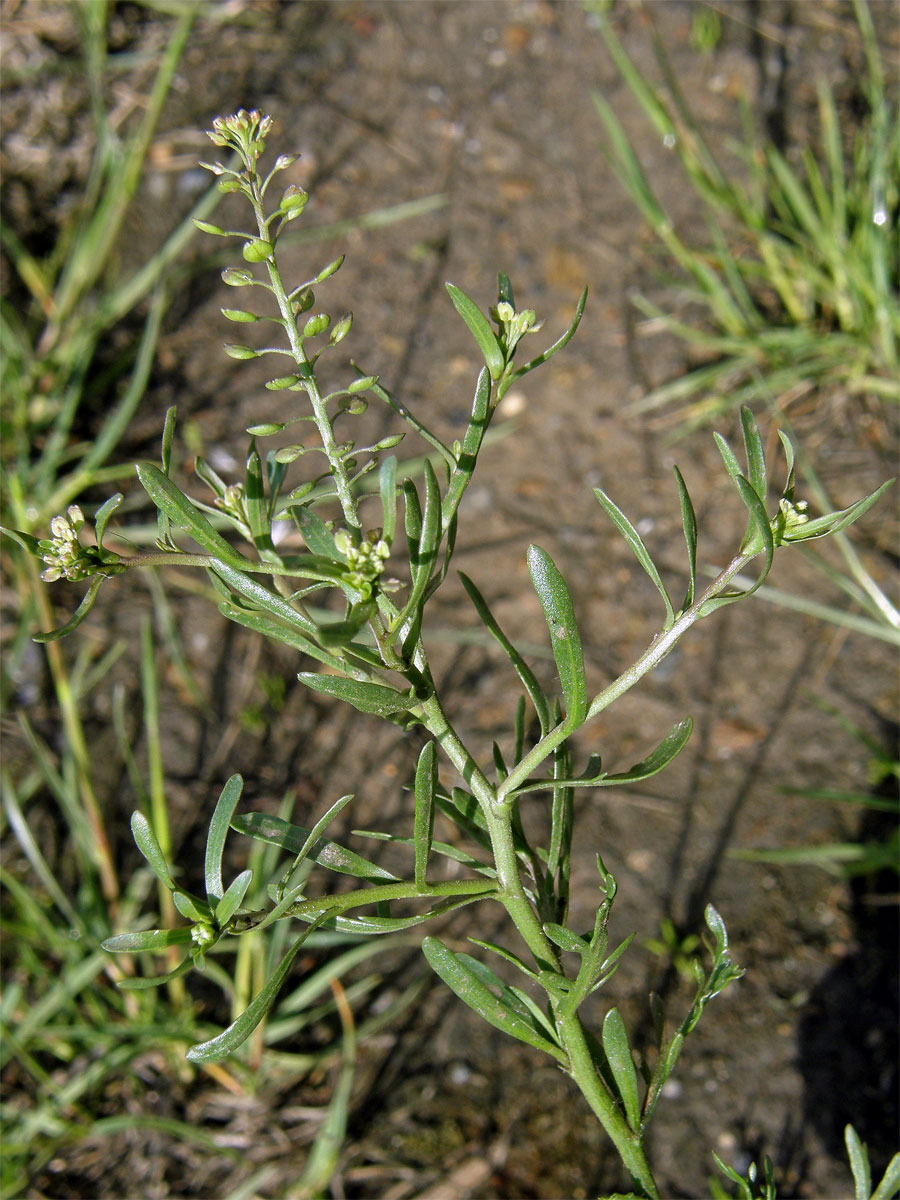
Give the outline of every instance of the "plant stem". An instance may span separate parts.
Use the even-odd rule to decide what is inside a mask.
[[[497,804],[498,793],[483,774],[447,719],[435,695],[423,703],[427,726],[472,790],[482,809],[490,835],[500,890],[494,897],[502,903],[540,969],[560,973],[558,953],[545,935],[539,918],[522,884],[513,835],[513,813],[510,807]],[[581,1022],[576,1013],[560,1016],[557,1002],[551,997],[562,1045],[568,1056],[570,1074],[615,1146],[634,1183],[652,1200],[658,1200],[659,1193],[642,1147],[640,1135],[630,1129],[596,1069]]]
[[[288,293],[285,287],[273,252],[266,261],[271,287],[280,311],[283,325],[306,392],[310,401],[323,448],[331,465],[331,472],[346,523],[351,533],[361,534],[361,525],[347,469],[338,449],[331,422],[315,376],[314,369],[306,354]],[[257,220],[260,238],[266,240],[270,238],[258,182],[254,179],[252,201]]]

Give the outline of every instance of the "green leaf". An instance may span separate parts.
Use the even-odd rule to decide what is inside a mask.
[[[849,1162],[853,1176],[855,1191],[855,1200],[870,1200],[871,1194],[871,1171],[867,1153],[856,1132],[852,1125],[848,1124],[845,1128],[845,1143]]]
[[[488,320],[472,299],[456,286],[448,282],[445,286],[455,307],[481,350],[486,365],[492,378],[496,381],[501,375],[505,365],[503,353],[499,342]]]
[[[900,1154],[895,1154],[890,1161],[880,1182],[872,1194],[871,1200],[893,1200],[900,1192]]]
[[[540,366],[551,358],[569,342],[576,332],[582,318],[588,295],[588,290],[585,286],[580,296],[572,321],[567,329],[560,338],[547,349],[533,359],[523,365],[504,381],[502,388],[502,395],[506,392],[513,382]]]
[[[235,592],[249,602],[255,607],[266,611],[309,636],[314,636],[317,632],[317,627],[310,619],[304,616],[285,599],[258,581],[244,574],[243,570],[221,561],[216,557],[210,561],[210,569],[226,583]],[[320,578],[322,574],[318,571],[309,578]]]
[[[307,546],[313,554],[332,559],[336,558],[336,551],[333,537],[319,516],[310,508],[306,506],[296,506],[291,509],[296,523]]]
[[[541,686],[531,670],[518,651],[505,635],[494,617],[478,588],[464,573],[459,572],[459,577],[481,620],[488,631],[500,645],[510,660],[531,700],[540,724],[542,734],[546,734],[550,728],[550,714],[548,701]]]
[[[742,406],[740,412],[741,421],[748,466],[748,477],[750,484],[762,502],[765,503],[767,494],[767,474],[763,447],[757,424],[749,408]]]
[[[423,953],[430,966],[458,997],[492,1026],[552,1056],[562,1063],[567,1064],[567,1057],[560,1047],[541,1035],[526,1018],[492,992],[466,962],[464,958],[452,952],[437,938],[428,935],[423,942]]]
[[[624,1107],[626,1117],[631,1128],[636,1132],[640,1132],[640,1106],[637,1075],[624,1023],[618,1010],[614,1007],[607,1012],[602,1028],[602,1043],[608,1064]]]
[[[203,513],[154,465],[146,463],[136,465],[137,475],[143,487],[155,505],[177,527],[186,530],[201,547],[224,563],[240,570],[257,565],[237,552],[218,532]]]
[[[67,635],[80,625],[90,612],[96,600],[100,589],[108,576],[102,575],[97,575],[91,581],[85,594],[72,617],[62,626],[52,631],[33,635],[32,640],[42,644],[58,640]]]
[[[253,871],[249,869],[239,874],[232,882],[215,908],[214,915],[217,926],[221,929],[225,929],[233,916],[238,910],[242,904],[253,878]]]
[[[688,717],[673,726],[662,741],[646,758],[623,773],[606,775],[602,780],[598,780],[597,786],[617,786],[621,784],[641,781],[651,777],[660,771],[679,754],[689,740],[693,727],[693,719]]]
[[[602,489],[594,488],[594,494],[628,544],[640,564],[652,581],[662,597],[666,610],[666,630],[674,624],[675,615],[672,603],[658,571],[637,530],[625,515]]]
[[[239,774],[234,774],[226,782],[220,794],[209,826],[205,851],[205,884],[207,896],[211,904],[222,898],[224,888],[221,869],[224,845],[233,815],[241,796],[243,781]]]
[[[573,728],[583,720],[587,710],[587,697],[582,647],[569,591],[565,581],[548,554],[538,546],[532,544],[528,550],[528,566],[532,581],[544,610],[566,707],[566,724]]]
[[[414,826],[415,880],[416,886],[421,888],[426,886],[426,872],[433,836],[435,795],[437,784],[437,766],[434,741],[428,741],[423,748],[419,757],[415,777],[415,807]]]
[[[211,919],[211,913],[206,905],[202,906],[200,901],[181,891],[175,891],[173,895],[174,905],[180,914],[193,924],[208,924]]]
[[[589,948],[585,939],[566,927],[552,922],[548,922],[543,925],[544,932],[551,941],[562,950],[577,953],[582,957]]]
[[[681,611],[688,609],[693,603],[696,590],[696,568],[698,533],[696,515],[687,487],[679,469],[675,466],[674,471],[678,488],[684,534],[688,555],[689,583]]]
[[[228,601],[223,601],[219,606],[219,611],[227,618],[272,640],[277,641],[312,657],[335,670],[343,670],[344,664],[340,659],[323,648],[302,633],[267,617],[261,613],[242,608]]]
[[[140,811],[135,811],[131,818],[131,829],[135,843],[153,871],[160,880],[170,891],[174,891],[176,886],[171,876],[165,857],[154,833],[146,817]]]
[[[383,460],[379,473],[379,488],[382,507],[382,536],[389,546],[393,541],[396,525],[397,496],[396,477],[397,460],[395,456],[391,455]]]
[[[260,319],[257,315],[245,310],[227,309],[221,309],[222,315],[227,319],[236,323],[256,323]]]
[[[244,506],[251,535],[257,550],[261,553],[272,549],[270,531],[269,508],[264,487],[262,462],[252,434],[246,464],[245,480]]]
[[[191,929],[184,927],[175,929],[142,931],[111,936],[101,943],[101,947],[109,953],[137,953],[165,949],[173,945],[183,944],[191,941]]]
[[[868,496],[846,508],[809,521],[804,524],[792,527],[784,536],[784,542],[789,543],[809,540],[841,531],[854,522],[874,505],[887,490],[894,485],[895,479],[885,481],[881,486]]]
[[[115,511],[121,504],[124,498],[121,493],[116,493],[103,503],[97,511],[94,518],[95,533],[98,546],[102,547],[103,538],[109,521]]]
[[[285,954],[270,978],[245,1011],[224,1031],[209,1041],[192,1046],[185,1055],[191,1062],[204,1063],[219,1061],[235,1051],[250,1035],[269,1011],[300,949],[308,936],[321,922],[321,918],[305,929]]]
[[[774,537],[765,506],[748,480],[739,474],[734,481],[750,516],[750,520],[741,547],[742,553],[765,552],[765,563],[756,581],[746,594],[750,595],[761,585],[770,570],[774,554]]]
[[[311,672],[300,672],[298,678],[312,689],[345,701],[363,712],[381,716],[407,711],[417,703],[414,697],[385,685],[336,676],[322,675]]]
[[[233,818],[231,827],[238,832],[270,844],[276,845],[295,855],[299,853],[307,842],[311,831],[303,827],[294,825],[278,817],[260,812],[252,812]],[[321,866],[371,882],[379,881],[394,882],[398,878],[390,872],[336,843],[322,838],[315,842],[308,850],[307,857]]]
[[[704,918],[708,928],[713,935],[715,946],[715,957],[719,958],[727,952],[729,944],[726,926],[721,916],[710,902],[705,909]]]
[[[164,985],[185,974],[195,967],[196,963],[192,957],[188,956],[176,967],[170,971],[160,976],[148,977],[129,976],[116,981],[116,985],[119,989],[132,991],[141,990],[146,990]]]
[[[28,553],[41,560],[43,552],[40,540],[32,535],[14,528],[5,526],[0,526],[0,532],[4,533],[18,544]]]

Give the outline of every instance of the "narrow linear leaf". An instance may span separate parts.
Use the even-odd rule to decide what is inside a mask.
[[[423,748],[418,760],[414,784],[415,800],[414,831],[415,881],[417,887],[425,887],[428,860],[432,846],[435,804],[435,795],[437,784],[437,764],[434,741],[428,741]]]
[[[382,536],[388,545],[392,543],[396,527],[397,493],[396,478],[397,460],[395,456],[391,455],[383,460],[379,473],[379,488],[382,507]]]
[[[252,882],[253,876],[253,871],[249,869],[240,873],[231,883],[216,907],[214,913],[215,920],[219,929],[225,929],[231,919],[240,907]]]
[[[491,377],[487,368],[483,367],[479,373],[470,417],[458,455],[451,462],[451,476],[444,502],[442,518],[444,527],[448,527],[457,510],[462,497],[474,472],[479,452],[490,422],[491,412]]]
[[[115,511],[121,504],[124,498],[121,493],[116,493],[103,503],[97,511],[94,518],[95,534],[98,546],[102,547],[103,539],[110,519]]]
[[[503,958],[515,966],[531,981],[535,981],[537,977],[536,973],[532,970],[515,954],[511,951],[494,943],[470,936],[469,941]]]
[[[256,446],[255,438],[251,436],[246,464],[245,479],[244,507],[246,512],[251,535],[258,551],[264,551],[272,548],[269,515],[269,507],[264,487],[262,461]]]
[[[483,892],[458,898],[448,898],[441,901],[425,913],[406,918],[337,916],[334,920],[334,929],[339,932],[365,936],[374,935],[384,935],[404,931],[418,926],[445,915],[459,908],[483,899],[493,894],[494,888]]]
[[[202,548],[228,565],[238,569],[257,566],[253,562],[236,551],[218,532],[202,512],[154,465],[146,463],[136,465],[137,475],[143,487],[157,508],[176,526],[187,531]]]
[[[90,612],[96,600],[100,589],[106,578],[103,574],[93,578],[85,594],[72,617],[63,626],[48,632],[33,635],[32,641],[43,644],[59,640],[67,635],[80,625]]]
[[[290,823],[276,816],[258,812],[253,812],[240,815],[232,820],[232,829],[261,841],[276,845],[295,855],[299,853],[309,839],[310,830]],[[329,869],[354,876],[365,881],[398,881],[396,876],[341,845],[323,838],[317,841],[308,849],[307,856],[314,862]]]
[[[175,929],[141,931],[111,936],[101,943],[101,948],[113,954],[124,953],[139,953],[164,949],[174,945],[183,944],[191,941],[191,928],[184,927]]]
[[[550,726],[550,714],[548,701],[541,686],[525,661],[503,632],[476,585],[463,573],[459,571],[459,577],[484,626],[501,647],[509,658],[532,702],[541,727],[542,734],[548,733]]]
[[[565,581],[548,554],[538,546],[532,544],[528,550],[528,566],[532,581],[544,610],[566,707],[566,723],[574,727],[582,721],[587,711],[587,697],[582,647],[570,594]]]
[[[854,1180],[855,1200],[871,1200],[871,1173],[868,1155],[855,1130],[851,1124],[845,1125],[844,1138],[849,1162]]]
[[[607,1012],[602,1028],[602,1043],[608,1064],[624,1107],[626,1118],[632,1129],[637,1133],[640,1129],[640,1107],[637,1075],[623,1019],[615,1007]]]
[[[309,636],[316,636],[317,626],[282,597],[260,582],[244,574],[243,570],[235,567],[217,558],[212,558],[209,564],[210,569],[235,592],[249,602],[255,607],[267,612]]]
[[[219,611],[228,619],[310,656],[335,670],[343,670],[345,664],[337,657],[324,649],[297,630],[270,619],[259,612],[243,609],[228,601],[223,601],[219,606]]]
[[[147,977],[130,976],[116,981],[116,985],[119,989],[129,991],[146,990],[164,985],[185,974],[196,966],[193,958],[189,956],[182,961],[179,965],[161,976]]]
[[[589,947],[588,943],[585,939],[566,927],[552,922],[548,922],[543,925],[544,932],[551,941],[562,950],[578,954],[582,956],[588,951]]]
[[[176,886],[171,876],[165,857],[154,833],[146,817],[140,811],[135,811],[131,818],[131,828],[135,843],[155,874],[170,891],[174,891]]]
[[[161,468],[164,475],[168,477],[170,473],[172,452],[176,430],[177,406],[168,407],[165,415],[163,432],[161,442]]]
[[[723,436],[714,431],[713,436],[728,473],[734,481],[742,474],[739,461]]]
[[[496,878],[496,869],[477,859],[459,848],[440,841],[432,841],[431,848],[433,853],[444,856],[461,865],[491,878]],[[396,845],[401,845],[414,848],[415,840],[411,837],[404,837],[371,830],[353,829],[352,834],[357,836],[386,841]]]
[[[753,586],[747,591],[748,596],[759,588],[767,576],[771,567],[774,555],[774,537],[765,506],[747,479],[740,475],[734,480],[741,498],[748,510],[750,520],[741,548],[743,553],[764,552],[765,562]]]
[[[892,479],[886,481],[871,494],[847,508],[811,520],[804,524],[793,527],[784,540],[790,542],[810,540],[828,534],[839,532],[854,522],[874,505],[877,501],[896,481]]]
[[[499,378],[503,371],[505,363],[501,346],[487,318],[473,300],[454,284],[448,282],[445,286],[456,310],[466,325],[478,345],[491,376],[495,380]]]
[[[680,753],[690,738],[693,728],[693,718],[687,717],[673,726],[663,740],[647,757],[627,771],[619,774],[610,774],[597,781],[596,786],[617,786],[621,784],[641,781],[651,777],[660,771]]]
[[[209,825],[205,851],[205,884],[207,896],[211,904],[222,899],[224,888],[222,877],[222,858],[224,846],[232,818],[240,798],[243,786],[242,776],[234,774],[226,782],[221,792]]]
[[[748,469],[748,480],[761,501],[765,502],[767,493],[767,474],[763,447],[757,424],[749,408],[742,406],[740,412]]]
[[[504,394],[510,384],[549,360],[571,340],[577,330],[583,315],[588,295],[588,290],[586,286],[581,293],[573,318],[569,326],[559,339],[544,351],[515,371],[503,389]]]
[[[886,1169],[881,1181],[872,1194],[871,1200],[893,1200],[900,1192],[900,1153],[893,1155]]]
[[[696,590],[696,567],[698,534],[696,514],[686,485],[679,468],[675,466],[674,471],[678,488],[684,535],[688,556],[689,582],[683,605],[683,610],[688,609],[693,603]]]
[[[498,998],[460,958],[435,937],[429,936],[423,940],[423,953],[430,966],[458,997],[492,1026],[526,1043],[551,1055],[563,1064],[567,1064],[567,1057],[560,1047],[538,1033],[531,1024]]]
[[[337,676],[323,675],[312,672],[299,672],[298,679],[314,690],[345,701],[362,712],[382,716],[407,711],[417,703],[414,697],[389,686]]]
[[[310,507],[300,505],[292,508],[292,514],[303,538],[311,553],[325,558],[334,559],[336,554],[334,539],[322,520]]]
[[[309,934],[320,924],[323,918],[319,918],[304,930],[285,954],[270,978],[245,1011],[224,1031],[209,1041],[192,1046],[185,1055],[191,1062],[204,1063],[219,1061],[235,1051],[250,1035],[270,1009],[296,957]]]
[[[174,906],[180,914],[193,924],[209,923],[211,916],[211,912],[208,907],[185,892],[176,889],[173,895]]]
[[[666,629],[674,625],[675,615],[672,603],[658,571],[637,530],[626,516],[602,489],[594,488],[595,496],[632,550],[637,560],[645,571],[662,597],[666,610]]]

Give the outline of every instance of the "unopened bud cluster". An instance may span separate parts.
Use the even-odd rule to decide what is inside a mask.
[[[808,509],[808,502],[804,500],[795,502],[787,497],[783,497],[779,502],[779,509],[784,521],[786,529],[806,524],[809,520]]]
[[[55,516],[50,523],[51,538],[42,540],[39,544],[42,551],[41,560],[49,565],[41,572],[41,580],[51,582],[64,578],[74,581],[85,579],[96,573],[98,564],[91,548],[82,546],[79,539],[79,532],[86,522],[78,505],[70,505],[65,515]]]
[[[346,560],[350,569],[346,576],[347,581],[354,587],[362,588],[372,584],[383,572],[390,554],[390,546],[382,538],[370,535],[371,540],[367,539],[355,546],[349,533],[345,530],[339,530],[334,536],[335,547]]]
[[[525,334],[537,331],[542,326],[537,321],[536,312],[530,308],[517,313],[509,302],[503,301],[490,310],[492,315],[500,330],[501,338],[507,359],[510,358],[517,344]]]
[[[265,139],[272,126],[272,118],[256,110],[248,111],[241,109],[237,113],[224,117],[216,117],[213,121],[213,130],[207,133],[213,143],[221,147],[232,147],[240,153],[251,156],[254,161],[259,158],[265,149]]]

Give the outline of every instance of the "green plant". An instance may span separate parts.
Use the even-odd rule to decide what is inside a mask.
[[[704,316],[702,322],[672,315],[639,295],[634,304],[660,328],[670,331],[700,352],[707,363],[655,388],[636,405],[641,413],[669,406],[681,421],[704,422],[722,411],[770,394],[780,404],[789,396],[837,385],[852,394],[900,400],[900,247],[896,217],[900,200],[900,120],[886,83],[876,35],[866,0],[853,0],[866,63],[861,85],[867,110],[850,147],[844,144],[836,99],[823,79],[818,86],[821,145],[803,147],[799,167],[775,144],[758,144],[749,110],[744,108],[745,141],[735,149],[741,170],[723,165],[686,101],[657,35],[653,34],[665,90],[648,81],[631,61],[602,9],[594,18],[612,58],[657,134],[676,153],[705,216],[710,235],[704,244],[691,244],[678,233],[611,106],[599,92],[592,97],[608,134],[612,164],[621,182],[657,238],[687,279],[681,298]]]
[[[173,983],[193,967],[209,969],[223,945],[295,921],[301,924],[251,1003],[225,1030],[188,1050],[191,1062],[214,1063],[239,1049],[266,1016],[307,938],[322,928],[368,936],[407,930],[483,899],[502,905],[522,942],[516,949],[472,939],[526,981],[525,989],[507,983],[485,963],[429,935],[422,945],[427,962],[455,993],[490,1024],[552,1057],[573,1079],[613,1142],[639,1194],[659,1196],[643,1142],[661,1090],[708,1002],[743,973],[731,960],[724,922],[711,905],[706,908],[710,967],[694,967],[695,994],[686,1014],[672,1026],[654,1003],[658,1054],[638,1072],[622,1016],[612,1005],[595,1035],[581,1021],[581,1004],[611,978],[632,938],[611,945],[608,927],[618,884],[597,854],[600,901],[590,930],[576,930],[567,923],[575,789],[625,786],[654,775],[681,751],[691,732],[690,717],[676,724],[653,751],[628,770],[611,771],[594,754],[577,773],[571,737],[655,668],[693,624],[760,587],[779,548],[836,533],[868,511],[889,484],[844,510],[813,518],[795,494],[794,450],[783,435],[788,477],[770,517],[763,442],[749,410],[741,412],[746,469],[723,438],[716,437],[724,465],[749,519],[735,556],[704,589],[697,585],[697,520],[685,480],[675,473],[687,554],[688,586],[682,603],[675,604],[636,528],[604,491],[595,496],[659,592],[665,612],[660,631],[634,664],[594,697],[588,693],[581,640],[568,586],[547,552],[533,544],[527,554],[531,580],[545,615],[561,693],[550,696],[500,626],[473,580],[460,576],[481,623],[506,654],[521,686],[510,739],[481,764],[448,716],[429,664],[425,628],[426,605],[448,575],[457,536],[459,508],[499,401],[511,385],[562,350],[582,320],[584,294],[569,328],[549,348],[516,366],[521,343],[539,329],[534,311],[517,309],[508,277],[500,274],[497,303],[487,315],[460,288],[448,283],[449,297],[484,358],[464,436],[449,447],[378,382],[361,371],[331,392],[322,389],[320,365],[351,329],[350,313],[335,321],[317,305],[316,289],[340,268],[341,258],[292,287],[281,276],[278,237],[305,208],[307,193],[291,185],[269,202],[278,175],[292,160],[282,154],[265,175],[258,168],[272,122],[244,110],[214,123],[213,144],[237,155],[238,165],[208,164],[223,190],[244,196],[254,215],[251,229],[231,231],[201,221],[206,233],[241,239],[244,265],[224,270],[225,284],[267,298],[275,312],[226,308],[225,318],[246,328],[276,329],[279,340],[225,346],[237,361],[281,355],[288,367],[265,385],[287,400],[301,393],[309,405],[251,426],[245,478],[227,483],[200,458],[196,473],[212,492],[211,502],[189,498],[171,476],[175,412],[165,422],[161,467],[139,463],[137,477],[160,513],[157,550],[128,554],[114,550],[109,522],[122,498],[115,495],[94,514],[92,541],[79,509],[53,519],[50,539],[7,531],[45,564],[44,578],[91,581],[74,617],[40,639],[52,642],[84,620],[105,581],[130,569],[178,564],[206,570],[227,618],[295,650],[305,661],[299,677],[309,688],[422,737],[413,790],[412,837],[356,832],[409,848],[410,868],[400,877],[325,836],[331,823],[354,799],[343,795],[308,829],[260,812],[237,813],[241,780],[228,781],[210,818],[202,895],[185,889],[145,814],[135,813],[131,825],[139,848],[186,925],[119,933],[103,943],[112,954],[184,951],[183,960],[156,977],[123,979],[125,989]],[[399,476],[393,449],[402,433],[360,447],[343,427],[364,412],[371,398],[385,405],[429,445],[420,483]],[[286,863],[270,880],[249,868],[226,884],[222,868],[225,839],[232,829],[287,852]],[[549,836],[544,846],[528,840],[520,811],[524,796],[545,795]],[[279,553],[272,526],[285,513],[297,524],[309,553]],[[357,879],[351,890],[310,888],[313,865]],[[437,811],[449,818],[469,848],[433,840]],[[261,454],[257,443],[298,427],[316,433]],[[287,469],[302,457],[316,465],[288,492]],[[457,864],[457,877],[434,881],[433,855]],[[733,579],[759,559],[758,575],[747,590],[735,589]],[[218,517],[255,553],[247,554],[224,536],[211,518]],[[377,469],[377,492],[360,486]],[[269,903],[248,900],[253,886]]]
[[[132,1064],[142,1053],[156,1054],[175,1078],[185,1073],[182,1048],[205,1034],[178,979],[162,993],[124,994],[112,985],[135,969],[129,960],[111,960],[99,944],[123,924],[135,925],[148,901],[148,872],[124,876],[107,805],[108,765],[92,748],[91,693],[107,681],[126,644],[102,638],[81,641],[72,657],[54,642],[45,646],[51,708],[62,729],[58,747],[40,733],[41,720],[19,713],[19,737],[9,737],[2,776],[4,998],[0,1010],[4,1091],[0,1195],[18,1195],[63,1148],[123,1127],[96,1117],[107,1095],[135,1093],[141,1086]],[[29,251],[11,219],[0,226],[3,255],[15,278],[0,302],[0,457],[0,521],[32,535],[67,505],[77,524],[77,499],[132,474],[120,444],[147,388],[169,300],[197,264],[187,252],[198,221],[211,216],[222,195],[214,184],[135,271],[122,267],[123,223],[138,189],[152,141],[195,22],[228,19],[204,3],[177,4],[159,19],[170,31],[135,122],[119,125],[108,104],[110,74],[124,69],[107,55],[111,0],[86,0],[68,6],[79,41],[90,105],[93,148],[84,190],[41,257]],[[352,1022],[379,976],[360,967],[377,947],[357,947],[355,937],[314,936],[317,965],[306,993],[256,1031],[254,1054],[339,1011],[339,993],[327,1000],[329,982],[356,966],[358,978],[348,984],[335,1043],[313,1055],[284,1054],[281,1064],[300,1078],[318,1061],[344,1055],[341,1081],[352,1075],[354,1045],[378,1024],[366,1016]],[[3,702],[8,714],[41,666],[30,655],[30,632],[52,624],[52,610],[33,558],[14,543],[5,543]],[[159,841],[169,847],[170,801],[165,792],[158,722],[158,668],[149,624],[141,637],[141,684],[147,769],[136,762],[123,703],[114,705],[121,758]],[[236,1013],[247,1006],[283,936],[277,929],[232,945],[233,963],[208,973]],[[149,575],[158,629],[170,662],[199,706],[206,703],[184,663],[176,633],[165,625],[167,603],[155,575]],[[372,227],[409,217],[444,202],[440,196],[367,214],[342,226]],[[41,822],[49,822],[67,846],[57,857],[45,847]],[[177,919],[170,893],[159,885],[159,922]],[[145,89],[140,54],[126,79],[135,97]],[[346,1082],[336,1092],[329,1133],[333,1152]],[[261,843],[251,863],[261,876],[274,869]],[[172,1122],[165,1132],[176,1138],[196,1138],[190,1124]],[[335,227],[309,229],[310,240],[334,235]],[[231,1086],[254,1087],[252,1071]],[[15,739],[23,754],[8,751]],[[277,703],[277,681],[268,699]]]
[[[853,1126],[847,1125],[845,1129],[845,1143],[854,1183],[854,1200],[893,1200],[900,1190],[900,1154],[895,1155],[887,1167],[881,1180],[873,1190],[867,1150],[860,1140]],[[737,1185],[736,1200],[777,1200],[777,1191],[775,1183],[773,1165],[768,1157],[764,1160],[761,1179],[758,1166],[752,1163],[745,1176],[741,1176],[734,1168],[727,1165],[714,1153],[716,1165],[729,1181]],[[719,1180],[710,1179],[711,1200],[731,1200],[731,1194],[727,1192]]]

